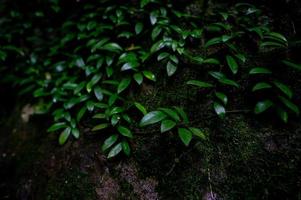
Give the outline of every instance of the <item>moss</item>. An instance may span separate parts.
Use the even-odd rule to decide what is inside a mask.
[[[94,186],[87,175],[81,172],[77,169],[72,169],[64,171],[59,175],[51,178],[49,181],[46,186],[45,199],[50,200],[92,200],[96,199],[95,191],[95,187]]]

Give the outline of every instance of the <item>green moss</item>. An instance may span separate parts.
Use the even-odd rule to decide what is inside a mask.
[[[54,177],[51,178],[47,184],[46,189],[45,195],[47,200],[92,200],[96,199],[95,192],[95,188],[91,181],[90,182],[89,177],[85,174],[76,169],[71,169],[63,172],[58,176]]]

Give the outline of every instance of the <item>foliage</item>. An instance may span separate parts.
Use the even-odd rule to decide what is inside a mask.
[[[160,108],[150,112],[140,103],[135,101],[133,93],[145,83],[150,84],[157,81],[159,75],[155,69],[163,67],[167,77],[175,76],[187,62],[204,67],[209,77],[209,81],[189,80],[187,84],[199,87],[211,93],[213,109],[222,119],[227,115],[226,107],[231,100],[226,91],[235,91],[241,88],[242,78],[248,80],[254,86],[248,93],[256,95],[263,90],[268,92],[255,102],[254,114],[259,114],[271,108],[275,108],[282,121],[287,122],[289,113],[299,114],[299,109],[294,103],[292,90],[285,82],[275,77],[272,68],[248,65],[250,48],[254,46],[260,51],[268,51],[277,48],[288,48],[288,40],[281,34],[270,29],[268,18],[262,15],[262,11],[249,4],[237,4],[228,10],[218,9],[210,16],[194,16],[176,8],[174,3],[154,0],[142,0],[124,3],[113,3],[109,1],[98,1],[89,3],[79,2],[71,10],[58,1],[45,1],[31,14],[16,10],[7,11],[10,4],[6,3],[0,6],[0,10],[6,13],[0,20],[1,27],[0,38],[3,43],[0,49],[0,59],[3,63],[2,72],[8,74],[7,80],[20,88],[20,95],[33,95],[36,100],[36,113],[51,113],[54,121],[47,131],[52,132],[61,131],[58,138],[59,144],[63,145],[72,137],[76,139],[80,137],[80,124],[85,120],[89,120],[93,132],[101,134],[109,133],[101,147],[102,151],[108,152],[108,158],[113,157],[123,151],[126,155],[130,155],[130,143],[135,135],[136,128],[161,122],[161,133],[177,129],[179,138],[187,146],[194,135],[204,140],[205,136],[199,128],[191,127],[187,116],[183,110],[178,107]],[[295,69],[300,69],[299,65],[285,59],[283,63]],[[16,67],[7,67],[15,56]],[[192,44],[200,44],[197,54],[193,49]],[[143,114],[141,121],[137,119],[137,110]],[[55,23],[50,20],[54,15]],[[245,45],[248,40],[251,44]]]

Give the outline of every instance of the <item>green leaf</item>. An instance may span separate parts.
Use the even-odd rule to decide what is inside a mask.
[[[96,119],[105,119],[106,117],[107,116],[103,113],[100,113],[96,114],[91,118]]]
[[[120,118],[121,117],[117,115],[113,115],[111,118],[111,125],[114,126],[119,122]]]
[[[144,116],[145,115],[147,114],[147,111],[143,105],[137,102],[134,103],[134,104],[136,108],[142,112]]]
[[[150,0],[140,0],[140,7],[143,8],[144,7],[152,1]]]
[[[216,97],[221,100],[224,104],[225,106],[227,104],[228,100],[227,96],[223,93],[219,92],[215,92]]]
[[[116,144],[116,140],[117,141],[119,136],[116,134],[114,134],[112,135],[105,140],[101,148],[101,149],[103,152],[110,148],[115,142]]]
[[[120,107],[116,107],[112,108],[112,110],[110,111],[110,115],[112,115],[120,113],[124,111],[124,109]]]
[[[285,123],[289,122],[288,121],[288,113],[284,110],[281,108],[277,108],[277,113],[281,120]]]
[[[61,122],[53,124],[50,128],[47,129],[47,132],[53,132],[63,128],[66,128],[67,126],[65,122]]]
[[[143,80],[143,75],[140,73],[135,73],[133,76],[134,80],[140,85],[142,84]]]
[[[100,124],[94,127],[93,127],[92,131],[96,131],[104,129],[108,127],[109,127],[110,124],[108,123],[102,123],[104,124]]]
[[[298,107],[292,102],[284,97],[280,96],[279,97],[279,98],[282,102],[283,104],[287,106],[287,107],[298,115],[300,114],[300,111]]]
[[[189,127],[189,129],[192,133],[194,135],[204,140],[206,139],[206,137],[204,133],[204,132],[197,128],[191,127]]]
[[[210,88],[215,86],[209,83],[204,82],[196,80],[191,80],[187,82],[188,85],[192,85],[197,86],[201,88]]]
[[[220,78],[222,79],[218,79],[218,80],[220,83],[232,86],[239,88],[239,86],[235,81],[225,78]]]
[[[162,30],[163,29],[159,26],[156,26],[153,30],[151,36],[152,40],[154,40],[158,37]]]
[[[282,64],[283,63],[288,66],[298,70],[301,71],[301,64],[297,64],[287,60],[282,60]]]
[[[143,75],[148,79],[154,81],[156,81],[156,77],[155,76],[152,72],[148,71],[143,71]]]
[[[188,146],[192,138],[192,134],[188,129],[184,128],[178,128],[178,134],[182,142],[187,146]]]
[[[158,61],[160,61],[168,57],[170,54],[166,52],[163,52],[159,54],[157,58]]]
[[[220,118],[224,119],[225,117],[226,111],[224,107],[225,106],[223,106],[220,104],[216,102],[214,102],[214,109],[216,113]]]
[[[255,114],[259,114],[265,111],[270,108],[273,104],[273,102],[269,100],[266,100],[258,102],[255,106],[255,111],[254,109]]]
[[[115,43],[109,43],[105,44],[105,45],[101,47],[101,49],[109,51],[118,53],[119,52],[123,50],[121,46],[119,44]]]
[[[70,135],[71,131],[71,128],[69,127],[67,128],[60,134],[59,139],[59,144],[61,145],[65,144],[65,143]]]
[[[227,63],[233,74],[237,74],[238,70],[238,65],[235,59],[231,56],[227,55],[226,57]]]
[[[132,132],[127,128],[123,126],[119,125],[117,128],[118,132],[122,134],[122,135],[126,137],[133,138]]]
[[[102,74],[95,74],[89,82],[87,83],[86,88],[88,93],[90,93],[92,91],[92,87],[97,83],[98,83],[102,76]]]
[[[183,122],[187,124],[188,122],[189,124],[189,120],[187,115],[183,109],[179,107],[175,106],[174,105],[175,110],[179,113],[183,120]]]
[[[103,96],[102,89],[99,87],[95,87],[94,89],[94,93],[96,97],[99,101],[102,101],[103,100]]]
[[[73,136],[77,139],[79,138],[80,134],[79,130],[76,128],[72,128],[71,132]]]
[[[139,124],[141,127],[156,123],[160,121],[161,121],[166,118],[166,114],[162,113],[164,112],[158,111],[153,111],[151,112],[150,112],[144,116],[140,122],[140,124]]]
[[[160,130],[161,128],[161,133],[168,131],[175,127],[176,123],[174,121],[170,120],[164,120],[161,122],[161,126]]]
[[[127,141],[122,141],[121,145],[122,143],[122,149],[124,153],[128,156],[130,155],[131,151],[129,144]]]
[[[86,106],[83,106],[77,114],[76,118],[77,122],[80,122],[82,118],[86,112],[87,109]]]
[[[157,20],[157,18],[158,16],[156,11],[154,11],[150,13],[150,20],[152,25],[156,24]]]
[[[108,155],[108,158],[110,158],[114,157],[120,153],[122,149],[122,145],[123,144],[119,143],[118,144],[114,146],[111,150]]]
[[[129,86],[131,82],[131,78],[124,78],[124,80],[123,78],[118,86],[117,93],[121,93],[123,91]]]
[[[250,74],[271,74],[272,73],[269,69],[265,68],[256,67],[256,68],[251,69],[249,73]]]
[[[166,68],[168,76],[172,76],[176,71],[177,70],[177,66],[170,62],[168,62]]]
[[[164,112],[165,113],[170,117],[174,119],[175,121],[179,122],[180,120],[180,118],[178,114],[173,110],[169,108],[159,108],[159,110]]]
[[[259,82],[261,83],[258,83],[254,86],[252,90],[253,92],[258,90],[267,89],[273,87],[269,84],[264,82]]]
[[[140,22],[136,24],[135,27],[135,32],[137,35],[141,33],[143,29],[143,25],[144,27],[143,23],[140,23]]]
[[[273,82],[277,88],[278,88],[286,95],[291,99],[293,97],[293,93],[291,89],[286,85],[282,83],[277,81],[273,81]]]

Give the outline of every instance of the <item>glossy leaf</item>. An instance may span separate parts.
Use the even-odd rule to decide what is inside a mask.
[[[172,76],[176,71],[177,70],[177,66],[172,63],[173,62],[168,62],[166,68],[168,76]]]
[[[122,135],[129,138],[133,138],[132,132],[127,128],[123,126],[119,125],[117,128],[118,132]]]
[[[213,107],[214,105],[214,109],[216,113],[219,117],[223,119],[224,118],[225,118],[226,111],[223,105],[220,104],[216,102],[214,102]]]
[[[93,127],[92,131],[96,131],[104,129],[108,127],[109,127],[110,124],[108,123],[102,123],[104,124],[100,124],[94,127]]]
[[[274,83],[276,87],[280,89],[286,96],[287,94],[287,97],[291,99],[293,97],[293,93],[291,89],[286,85],[280,82],[276,81],[272,82]]]
[[[71,128],[69,127],[67,128],[60,134],[59,139],[59,144],[61,145],[65,144],[68,139],[68,137],[69,137],[71,132]]]
[[[122,143],[122,149],[124,153],[128,156],[130,156],[131,150],[128,142],[126,141],[122,141],[121,145]]]
[[[119,143],[113,147],[108,154],[108,156],[106,157],[110,158],[114,157],[119,154],[122,150],[122,145],[123,144]]]
[[[261,83],[257,83],[252,89],[253,92],[256,91],[264,89],[268,89],[273,87],[269,84],[264,82],[259,82]]]
[[[139,124],[141,127],[156,123],[160,121],[161,121],[166,118],[166,114],[162,113],[164,112],[158,111],[153,111],[151,112],[150,112],[144,116],[140,122],[140,124]]]
[[[228,97],[223,93],[219,92],[215,92],[216,97],[222,101],[225,106],[228,102]]]
[[[192,133],[187,129],[185,128],[178,128],[178,134],[182,142],[187,146],[188,146],[191,141],[192,137]]]
[[[137,109],[141,111],[143,115],[146,115],[147,113],[147,111],[145,107],[141,104],[137,102],[134,103],[134,104]]]
[[[233,74],[237,74],[238,70],[238,65],[235,59],[231,56],[227,55],[226,57],[227,63]]]
[[[176,126],[176,123],[174,121],[170,120],[163,120],[161,123],[161,128],[160,126],[161,133],[165,132],[170,130]]]
[[[280,96],[279,97],[279,98],[285,106],[291,110],[298,115],[300,114],[300,111],[298,107],[292,102],[284,97]]]
[[[197,86],[201,88],[210,88],[215,86],[209,83],[204,82],[196,80],[191,80],[187,82],[188,85],[192,85]]]
[[[67,126],[65,122],[61,122],[53,124],[50,128],[47,129],[47,132],[52,132],[56,131],[60,129],[66,128]]]
[[[269,69],[265,68],[256,67],[256,68],[251,69],[249,73],[249,74],[253,74],[251,75],[256,74],[271,74],[272,73]]]
[[[255,106],[255,111],[254,109],[255,114],[259,114],[265,111],[270,108],[273,104],[273,102],[269,100],[266,100],[258,102]]]
[[[112,135],[105,140],[101,148],[101,149],[103,152],[110,148],[113,144],[115,144],[118,139],[119,136],[116,134],[114,134]]]
[[[131,82],[131,78],[124,78],[124,80],[123,78],[118,86],[117,92],[120,93],[126,89],[130,84]]]

